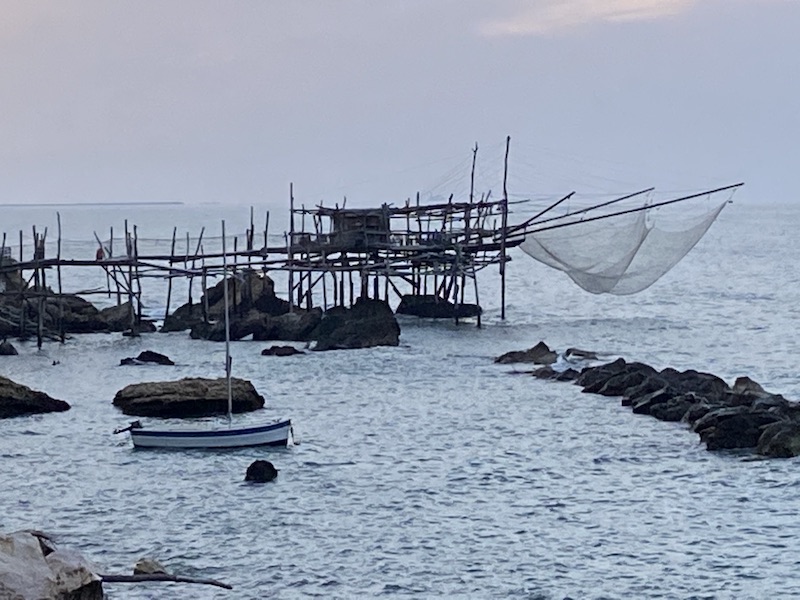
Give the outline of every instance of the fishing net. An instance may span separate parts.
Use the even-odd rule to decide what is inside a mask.
[[[527,234],[521,249],[535,259],[549,266],[564,272],[581,288],[595,294],[608,293],[618,295],[634,294],[649,287],[679,262],[700,240],[725,206],[727,201],[700,214],[678,214],[674,211],[651,209],[598,218],[585,214],[584,219],[542,228]]]

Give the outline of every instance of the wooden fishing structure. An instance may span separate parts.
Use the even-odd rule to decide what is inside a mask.
[[[161,315],[143,315],[142,279],[158,278],[166,282],[165,320],[173,302],[174,280],[188,281],[188,305],[196,305],[205,321],[209,320],[208,283],[228,269],[234,284],[243,269],[260,271],[264,274],[284,273],[289,310],[351,306],[359,297],[390,301],[412,297],[447,307],[443,313],[457,320],[470,315],[481,325],[478,272],[495,264],[499,269],[500,317],[506,318],[506,269],[509,249],[522,244],[527,233],[571,225],[570,219],[541,217],[572,196],[568,195],[520,224],[509,225],[509,206],[526,200],[509,202],[507,187],[509,137],[505,149],[502,196],[495,199],[489,191],[477,196],[475,189],[477,146],[473,149],[469,196],[431,204],[421,203],[419,195],[397,206],[385,203],[373,208],[349,208],[344,200],[341,206],[296,206],[292,185],[289,191],[289,226],[281,244],[269,244],[269,215],[267,211],[262,237],[256,235],[253,208],[241,249],[235,236],[232,252],[205,251],[205,245],[214,246],[214,240],[204,236],[205,227],[193,242],[187,232],[184,244],[174,227],[169,252],[141,252],[138,227],[124,222],[122,244],[111,229],[105,242],[95,232],[96,252],[94,259],[62,257],[61,216],[57,213],[58,230],[54,256],[46,256],[46,229],[42,233],[33,228],[33,252],[25,258],[22,230],[19,234],[18,257],[12,257],[5,233],[0,248],[0,326],[7,334],[14,329],[20,337],[36,336],[39,347],[45,338],[65,340],[64,327],[46,328],[42,317],[47,313],[63,317],[68,296],[104,295],[126,308],[129,333],[137,336],[145,316],[157,318]],[[106,289],[87,289],[64,294],[62,270],[69,268],[103,269]],[[563,216],[570,217],[651,191],[645,190]],[[668,204],[742,185],[738,184],[661,203]],[[199,282],[205,302],[194,302],[194,282]],[[48,276],[54,269],[56,290],[48,289]],[[579,216],[582,222],[632,211],[623,211],[599,217]],[[20,308],[16,313],[8,312],[9,303]],[[645,210],[659,205],[648,205],[631,210]],[[36,323],[29,322],[29,314],[36,315]]]

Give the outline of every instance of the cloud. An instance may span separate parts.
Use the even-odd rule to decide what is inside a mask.
[[[479,31],[485,36],[544,35],[585,24],[600,22],[622,22],[650,20],[674,16],[691,8],[699,0],[543,0],[520,9],[517,13],[509,17],[491,20],[484,23]]]

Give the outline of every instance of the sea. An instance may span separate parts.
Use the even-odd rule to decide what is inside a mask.
[[[498,365],[493,359],[507,351],[527,349],[542,341],[559,352],[574,347],[664,367],[712,372],[729,382],[746,375],[770,391],[800,401],[798,319],[800,315],[799,204],[770,204],[739,197],[725,208],[702,240],[682,261],[646,291],[622,297],[588,294],[563,275],[513,249],[509,263],[506,314],[502,319],[497,266],[479,274],[482,325],[400,317],[400,346],[262,357],[266,342],[232,342],[233,375],[251,380],[266,400],[266,408],[241,420],[290,416],[298,443],[288,448],[221,451],[134,451],[128,436],[112,433],[130,420],[111,404],[117,391],[131,383],[224,375],[224,344],[189,339],[188,332],[124,337],[119,333],[75,335],[65,343],[12,340],[20,356],[0,358],[0,374],[72,404],[69,412],[0,420],[0,532],[32,528],[52,534],[59,545],[81,551],[102,573],[129,574],[140,557],[157,558],[172,574],[223,581],[234,588],[172,583],[105,584],[109,599],[420,598],[632,599],[748,599],[800,597],[800,477],[798,460],[754,460],[749,452],[708,452],[687,426],[633,414],[615,398],[584,394],[573,384],[534,379],[522,365]],[[14,257],[22,230],[24,255],[32,253],[32,226],[47,236],[48,257],[55,253],[61,220],[61,256],[92,258],[100,240],[124,245],[125,220],[144,248],[169,248],[175,230],[177,253],[219,245],[224,219],[229,243],[242,244],[251,219],[249,206],[187,205],[4,207],[1,227]],[[95,291],[88,298],[99,307],[116,304],[116,290],[101,269],[64,268],[64,291]],[[144,283],[145,314],[159,320],[167,308],[165,280],[151,278]],[[249,463],[267,459],[280,470],[276,481],[255,485],[243,481]],[[177,366],[119,367],[120,360],[146,350],[167,354]],[[279,245],[289,224],[279,210],[269,220],[267,239]],[[189,283],[175,279],[169,309],[187,301]],[[257,240],[266,227],[265,209],[252,210]]]

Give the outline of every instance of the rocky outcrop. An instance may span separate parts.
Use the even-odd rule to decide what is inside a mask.
[[[133,358],[134,357],[125,358],[120,361],[120,365],[135,365],[154,364],[171,366],[176,364],[166,355],[147,350],[141,352],[137,357]]]
[[[377,346],[399,346],[400,328],[392,310],[386,302],[372,299],[360,298],[352,308],[335,307],[324,314],[322,320],[310,335],[311,339],[317,340],[313,350],[318,351],[365,348]]]
[[[0,418],[4,418],[52,412],[62,412],[70,409],[70,405],[64,401],[55,399],[46,394],[16,383],[4,377],[0,377]]]
[[[558,357],[556,352],[552,351],[542,340],[533,347],[524,351],[513,351],[506,353],[495,359],[495,362],[501,364],[526,363],[549,365],[555,363]]]
[[[208,290],[198,303],[184,304],[165,319],[161,331],[166,332],[197,330],[193,337],[211,339],[203,336],[204,329],[203,306],[208,306],[207,322],[223,321],[225,306],[224,300],[225,282],[227,280],[231,322],[243,319],[246,314],[252,311],[261,315],[276,316],[289,312],[289,303],[276,297],[273,280],[265,274],[249,269],[244,269],[238,273],[236,278],[222,280]]]
[[[18,600],[100,600],[104,598],[101,578],[93,565],[77,552],[56,547],[50,538],[38,532],[28,531],[21,531],[13,533],[0,535],[0,598]]]
[[[584,368],[576,378],[569,373],[570,369],[559,371],[547,366],[532,372],[538,379],[573,380],[584,392],[619,398],[622,406],[630,407],[633,413],[650,416],[665,421],[686,423],[698,434],[708,450],[752,450],[765,457],[787,457],[800,456],[800,403],[789,401],[780,395],[767,392],[757,383],[746,377],[739,377],[731,387],[717,375],[693,370],[679,371],[671,367],[659,371],[651,366],[618,358],[612,362]],[[508,353],[506,361],[513,361],[532,353],[532,349],[521,353]],[[546,346],[539,344],[540,352],[544,352]]]
[[[456,304],[447,300],[434,295],[403,295],[395,313],[426,318],[463,318],[476,317],[482,313],[481,307],[476,304]]]
[[[185,378],[177,381],[141,383],[128,385],[117,393],[112,403],[127,415],[157,417],[201,417],[227,414],[227,388],[226,379]],[[232,383],[233,413],[241,413],[256,410],[264,406],[264,399],[249,381],[233,378]]]

